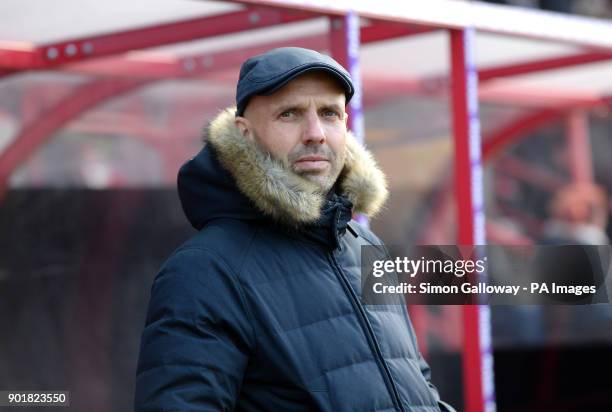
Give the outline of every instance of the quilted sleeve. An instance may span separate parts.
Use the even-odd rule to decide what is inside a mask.
[[[236,278],[222,259],[206,251],[198,249],[187,249],[176,253],[170,257],[157,276],[152,287],[146,322],[142,335],[135,387],[135,410],[140,412],[185,411],[196,412],[233,410],[250,354],[254,345],[254,334],[242,291]]]

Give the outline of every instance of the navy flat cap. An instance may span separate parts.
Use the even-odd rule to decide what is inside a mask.
[[[349,102],[354,93],[354,87],[349,73],[337,62],[333,58],[309,49],[294,47],[284,47],[271,50],[263,54],[252,57],[245,61],[241,68],[237,88],[236,99],[237,107],[236,116],[242,116],[250,98],[255,95],[270,95],[285,85],[294,78],[309,71],[325,71],[337,79],[344,89],[347,103]]]

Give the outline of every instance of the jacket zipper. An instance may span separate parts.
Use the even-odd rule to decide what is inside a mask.
[[[387,387],[391,390],[392,399],[400,411],[405,411],[401,403],[399,394],[392,377],[389,369],[383,357],[382,352],[374,334],[373,329],[366,315],[365,311],[353,289],[332,252],[328,255],[331,257],[332,267],[336,270],[351,301],[354,307],[356,307],[359,317],[360,317],[370,344],[374,349],[377,362],[383,370],[383,376],[385,379]]]

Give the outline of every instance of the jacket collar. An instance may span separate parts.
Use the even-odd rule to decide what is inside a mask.
[[[282,164],[249,140],[244,138],[234,123],[235,108],[228,108],[220,113],[211,123],[208,130],[208,141],[216,153],[221,166],[232,175],[239,190],[265,215],[280,223],[296,228],[304,225],[319,224],[326,214],[322,212],[332,207],[334,216],[338,213],[344,217],[348,214],[336,210],[352,206],[353,212],[372,217],[380,211],[388,195],[386,179],[383,173],[378,167],[371,154],[358,143],[350,132],[347,136],[345,164],[337,183],[337,194],[349,202],[344,202],[334,197],[326,199],[315,184],[287,170]],[[335,209],[327,203],[331,202],[336,205]]]

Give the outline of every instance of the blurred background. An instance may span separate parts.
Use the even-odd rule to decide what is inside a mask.
[[[73,410],[102,411],[131,411],[136,360],[152,280],[164,259],[194,232],[183,215],[176,191],[177,168],[203,146],[202,130],[218,111],[233,104],[239,66],[245,58],[282,45],[308,47],[332,54],[334,26],[329,17],[291,9],[249,8],[236,2],[182,0],[80,1],[3,0],[0,4],[0,372],[0,390],[70,390]],[[483,167],[487,242],[495,244],[609,244],[612,180],[612,49],[581,44],[581,32],[560,41],[479,29],[475,39],[475,61],[479,76],[478,94]],[[453,181],[453,142],[450,41],[447,29],[362,18],[360,58],[366,143],[389,177],[391,197],[384,213],[370,225],[387,244],[456,244],[457,225]],[[492,334],[497,410],[502,411],[612,411],[612,311],[609,305],[576,307],[492,307]],[[460,306],[422,307],[413,305],[410,309],[421,346],[443,398],[464,411],[463,341]],[[509,14],[519,10],[538,21],[579,22],[607,34],[612,28],[612,0],[502,0],[475,4]]]

